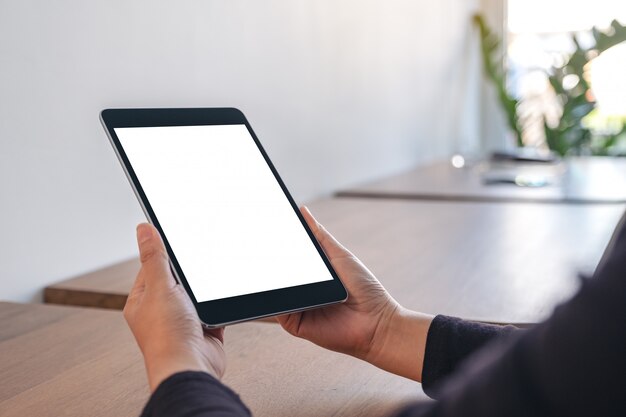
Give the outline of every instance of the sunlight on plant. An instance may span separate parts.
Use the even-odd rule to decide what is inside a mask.
[[[534,93],[523,96],[513,95],[507,85],[507,73],[501,63],[505,60],[499,53],[501,41],[485,23],[483,18],[477,14],[473,20],[480,30],[482,55],[486,75],[496,89],[498,98],[505,113],[509,128],[517,140],[518,146],[545,146],[560,155],[626,155],[626,99],[626,43],[626,28],[614,19],[608,28],[603,30],[594,27],[590,30],[575,32],[562,39],[569,40],[571,46],[561,48],[561,53],[549,55],[533,54],[527,44],[524,48],[513,49],[517,60],[528,59],[536,62],[531,78],[526,74],[526,92],[536,89]],[[542,62],[548,56],[551,63]]]
[[[601,113],[610,116],[626,116],[626,42],[612,47],[590,62],[590,82],[595,98],[597,102],[597,106]]]

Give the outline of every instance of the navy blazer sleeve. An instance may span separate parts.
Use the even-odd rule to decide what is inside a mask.
[[[626,231],[623,218],[593,278],[583,280],[582,287],[573,299],[557,308],[551,318],[529,330],[498,340],[468,356],[457,371],[435,390],[439,401],[428,404],[408,406],[398,417],[507,416],[559,416],[578,417],[599,416],[608,417],[626,416]]]
[[[161,383],[151,396],[141,415],[143,417],[237,417],[252,416],[237,394],[213,377],[203,372],[190,371],[174,374]]]

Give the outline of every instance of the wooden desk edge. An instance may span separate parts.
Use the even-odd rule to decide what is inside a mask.
[[[563,198],[541,197],[543,198],[523,197],[507,197],[495,196],[473,195],[454,195],[423,193],[372,191],[357,191],[343,190],[335,193],[333,197],[340,198],[383,199],[417,201],[471,202],[482,203],[519,203],[542,204],[567,204],[588,205],[625,204],[626,200],[618,199],[601,199]]]
[[[54,285],[44,288],[44,303],[80,307],[93,307],[106,309],[121,310],[123,309],[127,299],[127,294],[115,294],[80,290],[58,287]]]

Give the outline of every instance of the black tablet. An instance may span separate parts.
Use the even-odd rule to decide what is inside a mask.
[[[108,109],[101,112],[101,120],[122,165],[149,221],[158,229],[165,243],[173,272],[190,296],[202,321],[212,327],[322,306],[343,301],[348,297],[346,291],[242,112],[233,108],[191,108],[187,109]]]

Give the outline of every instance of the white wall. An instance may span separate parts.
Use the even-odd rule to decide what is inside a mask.
[[[130,257],[135,253],[134,227],[143,217],[96,117],[102,108],[133,106],[237,106],[245,112],[294,195],[300,201],[326,195],[339,188],[409,168],[420,161],[448,155],[463,143],[476,141],[475,105],[479,102],[475,89],[466,87],[476,72],[475,63],[466,68],[469,20],[474,0],[417,1],[413,0],[218,0],[118,0],[96,1],[72,0],[0,0],[0,299],[23,301],[37,299],[44,285]]]

